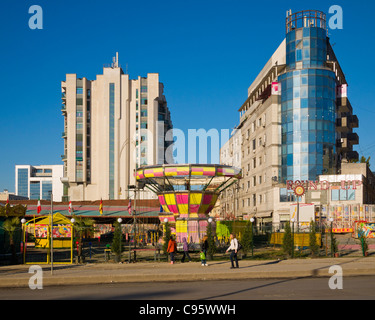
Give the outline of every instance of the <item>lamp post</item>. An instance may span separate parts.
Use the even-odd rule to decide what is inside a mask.
[[[70,219],[71,225],[71,263],[73,263],[73,244],[74,234],[74,230],[73,226],[74,228],[75,219],[73,218]]]
[[[51,217],[50,222],[51,220],[51,227],[50,225],[51,231],[51,237],[50,246],[51,264],[51,275],[53,275],[53,192],[51,191],[50,190],[51,207]]]
[[[22,218],[21,220],[22,228],[22,249],[23,261],[25,264],[25,254],[26,246],[25,231],[25,227],[26,219]]]
[[[331,257],[333,257],[333,248],[332,237],[333,223],[333,219],[332,216],[329,220],[330,222],[330,226],[331,242],[330,246],[331,252]]]
[[[121,261],[122,245],[122,228],[121,224],[123,220],[121,219],[123,218],[118,218],[117,221],[119,223],[120,227],[120,247],[119,245],[120,251],[120,261]]]
[[[251,219],[250,217],[251,227],[251,231],[252,229],[251,236],[252,234],[251,243],[252,256],[253,258],[254,245],[253,240],[254,242],[254,228],[253,226],[254,220],[253,216]]]
[[[294,225],[295,219],[293,218],[291,219],[292,225],[292,251],[291,255],[292,253],[292,258],[294,258]]]

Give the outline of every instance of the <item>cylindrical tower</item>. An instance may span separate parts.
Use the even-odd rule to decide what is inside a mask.
[[[319,174],[334,173],[335,169],[336,136],[335,129],[336,116],[335,112],[336,104],[336,80],[335,73],[326,66],[327,54],[327,38],[326,17],[323,12],[312,10],[307,10],[288,15],[286,19],[286,71],[278,77],[281,88],[281,175],[282,181],[289,180],[315,180]]]

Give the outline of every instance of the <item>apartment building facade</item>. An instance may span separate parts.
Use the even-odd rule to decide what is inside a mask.
[[[248,97],[239,109],[240,119],[237,130],[241,132],[241,165],[243,176],[238,185],[228,192],[236,193],[239,200],[235,216],[254,217],[263,223],[279,222],[284,219],[289,219],[290,203],[296,200],[292,191],[286,188],[286,181],[314,181],[324,174],[338,174],[341,169],[341,163],[358,159],[358,154],[352,147],[359,142],[358,135],[352,131],[360,125],[347,97],[347,82],[327,36],[326,18],[324,12],[309,10],[287,15],[286,21],[286,37],[282,42],[248,89]],[[222,209],[232,207],[225,202],[226,197],[224,193],[220,199]],[[229,161],[224,158],[225,148],[221,148],[221,161]],[[233,144],[234,135],[228,143]]]
[[[172,129],[171,115],[163,92],[164,88],[157,73],[150,73],[143,77],[133,80],[124,72],[118,63],[118,54],[112,64],[103,68],[103,75],[97,75],[96,80],[89,80],[85,78],[78,78],[76,74],[66,74],[66,80],[62,82],[62,111],[64,118],[64,153],[62,157],[64,164],[64,176],[62,180],[65,186],[64,197],[69,200],[129,199],[129,185],[135,185],[134,171],[138,166],[164,163],[171,154],[170,142],[165,141],[165,133]],[[153,194],[142,193],[144,198]]]

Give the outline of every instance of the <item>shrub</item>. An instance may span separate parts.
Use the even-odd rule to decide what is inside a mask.
[[[286,254],[290,257],[294,256],[293,255],[294,247],[294,241],[293,241],[291,229],[289,221],[288,221],[285,226],[285,231],[284,233],[283,242],[282,246],[284,254]]]

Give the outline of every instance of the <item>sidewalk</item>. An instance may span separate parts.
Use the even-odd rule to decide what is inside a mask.
[[[200,262],[188,262],[171,265],[166,262],[151,262],[124,264],[104,263],[76,265],[55,265],[52,275],[50,265],[41,265],[43,272],[43,286],[60,285],[76,285],[110,283],[151,282],[182,281],[215,280],[291,278],[306,277],[330,277],[334,274],[329,272],[329,268],[334,265],[340,265],[343,270],[343,276],[352,276],[375,275],[375,257],[342,257],[338,258],[302,259],[276,260],[265,260],[259,261],[241,260],[239,269],[230,269],[230,261],[213,261],[207,267],[201,266]],[[34,274],[28,272],[31,265],[18,265],[14,266],[0,266],[0,288],[15,287],[28,287],[29,280]]]

